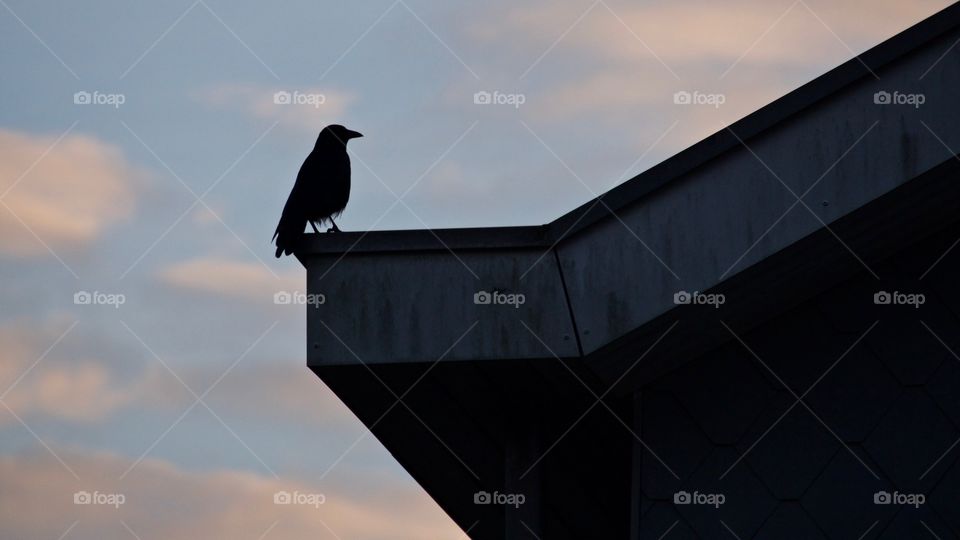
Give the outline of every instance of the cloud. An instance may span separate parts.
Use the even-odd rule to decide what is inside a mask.
[[[643,120],[667,113],[673,118],[682,118],[698,136],[708,132],[705,126],[720,127],[762,106],[786,92],[852,57],[851,49],[861,52],[949,4],[942,0],[930,0],[906,3],[895,0],[856,2],[759,3],[751,0],[718,3],[702,1],[625,4],[615,1],[596,5],[578,22],[592,3],[560,3],[514,4],[497,13],[496,19],[482,19],[466,31],[479,43],[495,49],[509,43],[511,55],[530,58],[522,70],[544,55],[525,77],[527,105],[539,120],[564,123],[597,115],[609,122],[622,122],[625,117]],[[717,111],[673,107],[672,96],[677,90],[723,93],[729,98],[719,117],[704,122],[703,117]]]
[[[202,103],[218,108],[236,110],[252,118],[279,122],[281,126],[313,133],[318,132],[320,127],[332,123],[341,123],[348,107],[355,99],[352,94],[327,88],[311,87],[300,88],[292,87],[268,87],[240,84],[224,84],[203,89],[195,94],[196,99]]]
[[[506,14],[497,12],[497,19],[478,22],[470,32],[479,39],[496,42],[507,34],[521,37],[534,52],[542,53],[569,28],[570,30],[543,59],[548,62],[552,53],[562,62],[571,49],[586,49],[607,58],[659,64],[657,55],[682,78],[686,78],[686,66],[714,63],[715,75],[719,75],[734,61],[746,53],[743,61],[772,64],[808,64],[821,62],[824,56],[851,55],[833,33],[852,47],[869,47],[950,4],[942,0],[928,0],[906,3],[895,0],[860,2],[815,2],[797,3],[787,12],[793,1],[766,3],[747,0],[719,3],[701,0],[689,2],[663,2],[638,5],[611,1],[609,11],[601,4],[594,7],[575,27],[571,27],[591,4],[587,2],[576,4],[549,2],[513,5]],[[656,76],[670,76],[664,67]]]
[[[352,428],[365,429],[334,393],[328,388],[301,361],[275,360],[268,363],[239,368],[232,371],[218,386],[217,392],[210,397],[210,403],[216,402],[218,406],[249,418],[255,417],[274,423],[280,418],[303,426],[308,422],[312,424],[323,424],[326,428],[348,426]]]
[[[264,426],[289,426],[301,432],[305,427],[326,434],[349,434],[349,438],[359,436],[366,428],[329,388],[298,359],[272,357],[268,359],[250,358],[249,365],[241,364],[227,374],[204,400],[229,423],[248,423],[260,429]],[[136,398],[127,403],[132,408],[172,411],[178,414],[195,400],[183,384],[164,370],[151,370],[136,382]],[[196,392],[200,393],[222,376],[225,368],[221,365],[207,364],[175,368],[178,376]]]
[[[70,322],[58,318],[53,318],[45,323],[37,324],[30,320],[20,319],[0,325],[0,350],[4,350],[4,360],[0,365],[0,390],[4,403],[20,416],[37,415],[78,422],[99,421],[132,399],[136,394],[122,386],[111,371],[98,359],[71,356],[69,363],[63,361],[56,349],[67,350],[67,344],[56,342],[72,330]],[[0,425],[11,422],[15,419],[7,411],[0,409]]]
[[[87,135],[69,134],[57,143],[54,136],[36,136],[0,128],[0,193],[6,192],[1,201],[10,209],[0,207],[0,252],[23,257],[28,257],[46,253],[45,243],[55,250],[67,250],[85,247],[98,237],[105,228],[130,216],[134,206],[136,181],[144,174],[130,166],[118,148]]]
[[[218,216],[224,215],[225,211],[222,204],[206,203],[208,204],[199,206],[191,212],[190,218],[193,223],[197,225],[204,226],[218,224],[220,223]]]
[[[185,290],[258,301],[272,301],[274,294],[279,291],[303,291],[305,286],[302,272],[294,270],[274,275],[262,264],[256,261],[246,262],[217,257],[200,257],[171,265],[161,269],[157,274],[158,278],[167,285]]]
[[[402,486],[385,479],[381,492],[359,499],[333,487],[311,485],[302,480],[278,479],[236,470],[190,471],[151,457],[138,464],[122,481],[118,478],[133,464],[125,457],[104,453],[57,452],[77,474],[79,481],[40,448],[33,455],[0,456],[0,536],[7,538],[58,538],[76,521],[68,537],[80,539],[130,536],[125,526],[143,538],[187,539],[198,538],[260,538],[315,538],[392,539],[439,538],[462,538],[462,533],[429,497],[410,482]],[[81,491],[124,495],[120,506],[74,504],[74,493]],[[323,495],[325,501],[317,506],[298,504],[274,505],[274,495],[281,491]]]
[[[0,394],[4,403],[33,426],[52,421],[64,421],[83,424],[116,420],[126,414],[142,414],[146,412],[179,413],[195,399],[182,384],[134,340],[131,348],[110,342],[116,335],[92,329],[88,323],[77,324],[63,316],[52,316],[44,320],[22,318],[0,323],[0,348],[4,353],[0,368]],[[252,358],[230,371],[205,400],[221,414],[235,422],[311,426],[329,433],[359,433],[365,429],[344,404],[304,366],[302,359],[271,356]],[[223,376],[225,366],[215,361],[185,365],[174,357],[165,357],[179,377],[199,393]],[[16,418],[0,405],[0,429],[17,424]],[[116,330],[123,337],[126,333],[119,325]]]
[[[28,371],[3,401],[28,422],[80,477],[79,482],[39,446],[26,455],[0,457],[0,538],[58,537],[75,521],[81,521],[70,533],[69,538],[123,537],[122,520],[144,538],[220,538],[257,537],[279,521],[266,538],[335,538],[329,529],[341,538],[459,538],[457,529],[436,505],[404,475],[373,473],[378,468],[352,468],[353,459],[344,460],[324,484],[315,487],[291,478],[279,479],[238,471],[194,472],[157,459],[146,460],[121,482],[116,479],[133,463],[127,458],[106,454],[93,455],[66,451],[58,444],[63,432],[45,429],[50,421],[89,422],[134,413],[143,423],[156,411],[169,410],[179,414],[194,398],[167,372],[150,359],[148,366],[123,376],[115,358],[84,358],[91,344],[106,340],[92,335],[83,323],[69,331],[72,322],[60,316],[41,321],[19,318],[0,325],[0,350],[4,350],[4,362],[0,362],[0,393]],[[365,430],[340,401],[299,362],[271,360],[269,364],[238,365],[206,399],[237,430],[240,422],[254,422],[257,432],[286,423],[301,433],[305,427],[324,435],[311,453],[318,460],[327,452],[325,438],[352,440]],[[72,505],[73,492],[81,490],[124,494],[128,502],[121,509]],[[327,500],[319,509],[307,506],[274,506],[272,496],[279,490],[324,494]],[[212,363],[175,369],[199,391],[219,376],[224,366]],[[0,406],[0,428],[20,430],[14,417]],[[367,455],[367,444],[353,450],[355,455]],[[128,364],[132,353],[117,348]],[[48,348],[50,353],[30,369]],[[361,486],[376,486],[375,490],[357,488]]]

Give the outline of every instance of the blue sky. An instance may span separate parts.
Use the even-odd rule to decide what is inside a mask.
[[[0,1],[0,280],[0,351],[0,536],[31,538],[203,538],[457,538],[461,532],[305,365],[304,307],[274,304],[277,291],[303,291],[304,271],[293,257],[275,260],[269,240],[300,163],[324,124],[339,122],[366,134],[352,143],[353,197],[339,224],[345,230],[495,226],[545,223],[948,5],[946,1],[686,1],[631,3],[614,0],[553,2],[227,2],[222,0],[49,2]],[[75,492],[124,493],[121,507],[73,504]],[[320,506],[273,504],[277,491],[324,494]],[[722,97],[721,106],[674,103],[680,91]],[[301,104],[275,103],[276,91],[308,96]],[[488,92],[508,103],[475,104],[477,92]],[[101,293],[92,304],[74,303],[75,293]],[[104,103],[74,103],[77,92],[87,92]]]

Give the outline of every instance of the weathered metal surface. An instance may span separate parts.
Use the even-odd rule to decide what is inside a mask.
[[[960,55],[943,55],[960,37],[960,32],[953,32],[877,71],[878,80],[868,73],[858,81],[714,159],[557,246],[585,355],[675,307],[674,293],[706,290],[872,201],[952,156],[951,148],[960,150],[960,107],[954,90],[960,86]],[[875,103],[878,91],[900,96],[923,96],[923,105]]]
[[[432,362],[438,360],[539,358],[550,354],[547,347],[559,356],[573,357],[579,354],[554,255],[545,248],[502,252],[466,251],[454,255],[445,250],[383,255],[355,253],[342,257],[333,254],[309,256],[306,260],[308,268],[308,293],[322,295],[323,303],[308,307],[308,362],[310,366],[339,364],[399,362]]]

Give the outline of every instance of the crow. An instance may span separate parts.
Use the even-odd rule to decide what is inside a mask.
[[[307,222],[318,233],[317,225],[329,221],[333,227],[326,232],[341,232],[333,220],[341,214],[349,200],[351,168],[346,146],[348,140],[364,136],[336,123],[324,128],[320,133],[313,149],[300,168],[296,181],[285,205],[273,238],[276,242],[276,257],[290,254],[304,231]]]

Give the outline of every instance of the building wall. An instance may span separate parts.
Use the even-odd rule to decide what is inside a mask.
[[[951,538],[960,535],[960,361],[960,288],[960,245],[948,250],[960,236],[958,226],[922,241],[883,263],[870,265],[880,280],[864,272],[752,330],[732,328],[730,342],[648,385],[635,394],[634,429],[645,444],[635,443],[634,536],[640,538]],[[923,305],[876,305],[873,296],[879,291],[923,294]],[[885,494],[918,504],[876,504]],[[687,495],[710,504],[681,504]],[[718,308],[716,324],[722,324],[723,310]]]

